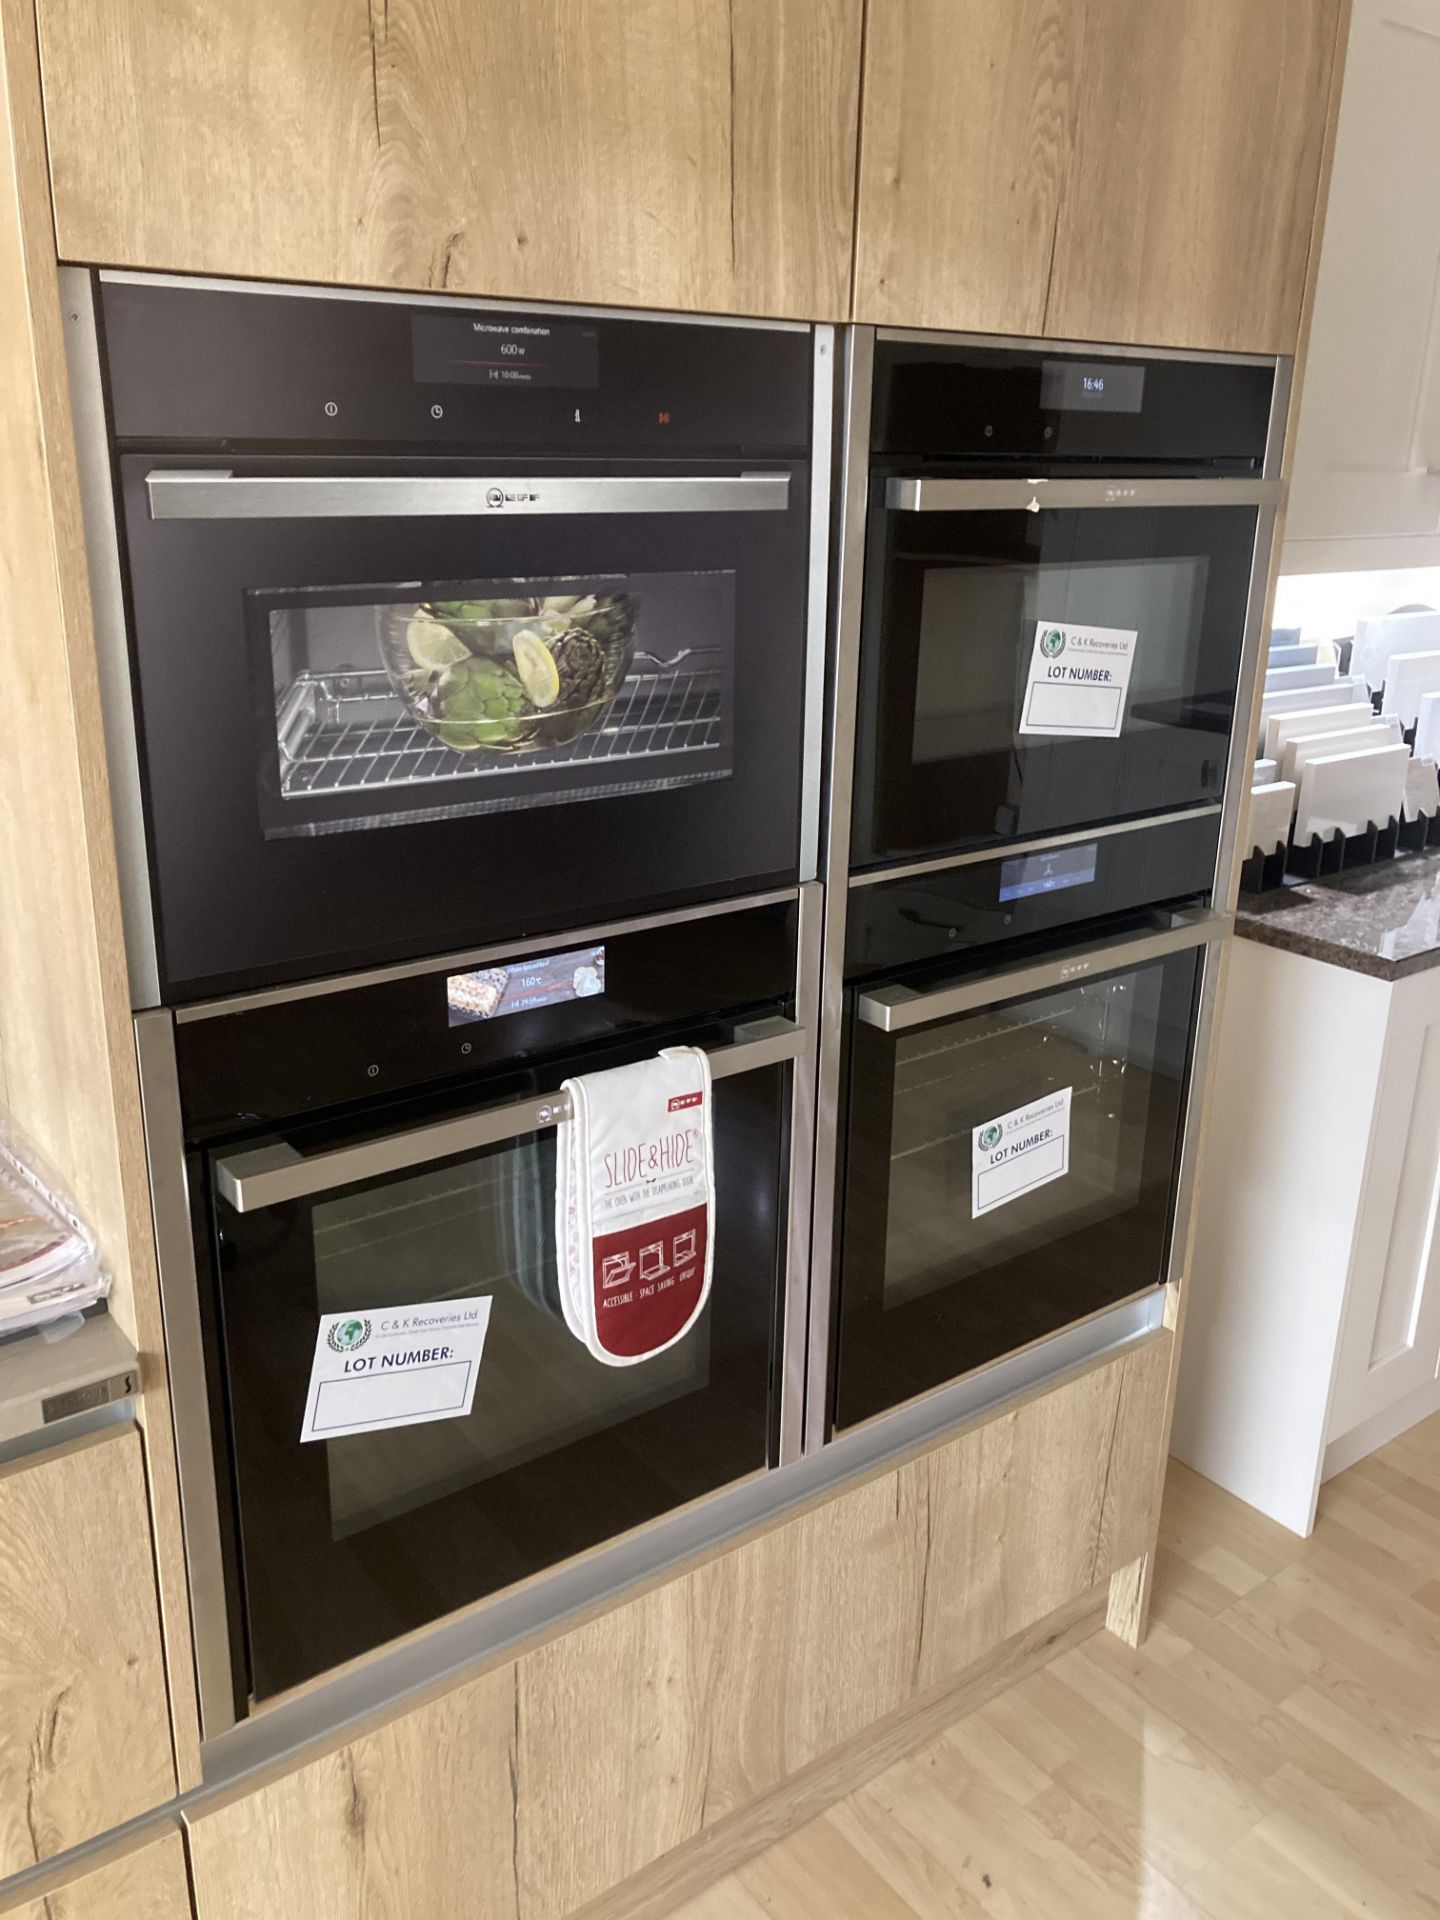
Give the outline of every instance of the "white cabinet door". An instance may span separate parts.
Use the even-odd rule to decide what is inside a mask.
[[[1284,564],[1287,571],[1440,564],[1440,0],[1355,0],[1345,71],[1332,181],[1296,445]]]
[[[1440,1234],[1437,1230],[1437,1204],[1440,1200],[1440,969],[1401,980],[1392,991],[1381,1078],[1368,1155],[1328,1433],[1332,1440],[1434,1381],[1440,1368]]]

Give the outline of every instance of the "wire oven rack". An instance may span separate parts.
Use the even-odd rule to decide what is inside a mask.
[[[276,710],[282,793],[287,800],[366,789],[387,790],[459,779],[500,780],[507,774],[688,756],[722,745],[723,705],[722,675],[716,668],[694,662],[693,656],[683,664],[631,669],[603,723],[564,747],[513,755],[455,752],[428,733],[410,713],[382,670],[300,674],[286,688]]]

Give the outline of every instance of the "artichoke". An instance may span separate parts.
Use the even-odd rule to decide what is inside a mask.
[[[513,741],[522,734],[524,717],[531,706],[518,676],[490,660],[471,658],[445,670],[429,694],[432,729],[445,745],[462,752]]]

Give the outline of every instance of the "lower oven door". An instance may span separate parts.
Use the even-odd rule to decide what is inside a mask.
[[[848,1125],[832,1409],[834,1428],[850,1427],[1164,1282],[1189,1072],[1208,941],[1227,924],[1223,916],[1197,913],[1161,930],[1135,933],[979,978],[861,990],[852,996]]]
[[[211,1160],[221,1348],[235,1491],[239,1605],[250,1696],[257,1702],[768,1466],[777,1456],[776,1381],[787,1197],[789,1063],[803,1036],[789,1020],[770,1018],[736,1030],[698,1029],[664,1037],[707,1046],[712,1061],[716,1230],[712,1292],[700,1320],[679,1343],[646,1362],[618,1368],[598,1363],[565,1326],[555,1282],[553,1091],[567,1074],[622,1063],[650,1049],[618,1049],[489,1089],[511,1097],[437,1118],[434,1108],[399,1131],[298,1129],[278,1147],[231,1148]],[[390,1310],[489,1296],[489,1317],[471,1410],[463,1416],[300,1443],[321,1314],[344,1313],[373,1320]]]

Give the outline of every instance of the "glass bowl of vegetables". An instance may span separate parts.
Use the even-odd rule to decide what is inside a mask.
[[[516,755],[566,746],[604,721],[630,668],[634,653],[635,597],[627,592],[432,600],[385,608],[380,615],[380,648],[388,678],[412,715],[430,734],[453,751]]]

